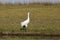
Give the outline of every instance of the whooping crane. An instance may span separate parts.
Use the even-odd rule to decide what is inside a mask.
[[[30,21],[29,15],[30,13],[28,11],[28,17],[25,21],[21,22],[21,27],[24,29],[26,29]]]

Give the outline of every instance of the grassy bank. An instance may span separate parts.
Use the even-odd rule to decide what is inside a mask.
[[[53,40],[57,38],[37,38],[31,37],[33,38],[29,37],[9,37],[5,38],[0,38],[0,40]],[[59,38],[56,40],[60,40]]]

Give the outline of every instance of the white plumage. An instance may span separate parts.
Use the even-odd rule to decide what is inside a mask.
[[[23,28],[27,28],[28,24],[30,21],[29,15],[30,13],[28,11],[28,17],[25,21],[21,22],[21,27]]]

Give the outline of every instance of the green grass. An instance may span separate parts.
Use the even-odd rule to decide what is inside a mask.
[[[0,5],[0,32],[24,32],[20,30],[21,27],[20,22],[26,19],[27,18],[27,14],[29,10],[30,12],[30,24],[28,25],[27,32],[35,32],[48,33],[60,33],[60,5],[44,6],[45,5]]]
[[[6,38],[0,38],[0,40],[60,40],[60,38],[38,38],[34,37],[36,38],[32,37],[8,37]]]

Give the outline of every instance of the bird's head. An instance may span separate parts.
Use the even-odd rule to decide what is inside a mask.
[[[28,15],[30,15],[30,12],[28,12]]]

